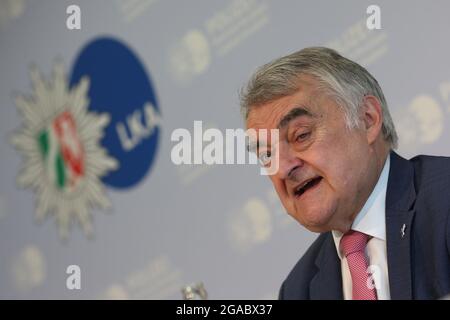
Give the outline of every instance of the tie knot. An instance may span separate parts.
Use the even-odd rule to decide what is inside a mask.
[[[369,235],[357,231],[351,230],[346,233],[345,233],[341,239],[340,244],[341,248],[343,252],[346,257],[351,254],[356,252],[363,251],[365,251],[364,250],[369,239]]]

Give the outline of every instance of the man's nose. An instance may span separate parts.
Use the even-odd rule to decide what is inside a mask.
[[[297,170],[303,166],[303,162],[295,152],[288,145],[284,144],[279,144],[279,165],[278,174],[281,179],[287,179],[291,175]]]

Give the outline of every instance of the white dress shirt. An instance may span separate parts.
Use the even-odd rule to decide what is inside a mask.
[[[376,185],[364,206],[357,216],[352,224],[351,229],[372,236],[372,238],[368,241],[365,252],[369,259],[369,263],[377,294],[378,300],[390,300],[390,295],[387,260],[386,236],[385,213],[385,207],[387,186],[390,164],[390,160],[388,155],[383,168],[382,172]],[[351,276],[346,257],[342,253],[339,247],[340,241],[343,235],[341,232],[333,230],[332,232],[338,255],[341,260],[342,279],[344,300],[352,300],[352,283]]]

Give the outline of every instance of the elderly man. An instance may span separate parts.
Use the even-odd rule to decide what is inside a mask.
[[[418,156],[408,161],[396,154],[397,136],[382,90],[372,75],[360,65],[343,57],[333,50],[321,47],[311,47],[276,60],[258,69],[240,96],[247,127],[257,131],[263,129],[279,129],[279,141],[266,141],[268,148],[256,151],[268,161],[278,161],[278,170],[270,178],[286,211],[309,231],[321,233],[295,266],[282,285],[279,294],[280,299],[438,299],[450,293],[450,158],[426,156]],[[275,148],[278,158],[272,156]]]

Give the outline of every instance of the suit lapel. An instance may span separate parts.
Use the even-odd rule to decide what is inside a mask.
[[[340,260],[337,254],[335,246],[332,237],[331,232],[329,232],[315,261],[318,271],[310,283],[310,299],[315,300],[343,300],[343,295],[342,286],[341,267]]]
[[[411,236],[412,222],[414,215],[414,209],[413,207],[416,195],[414,185],[414,169],[411,163],[407,160],[402,158],[395,153],[391,152],[391,161],[386,198],[386,223],[387,253],[390,293],[392,299],[412,299],[411,268]]]

